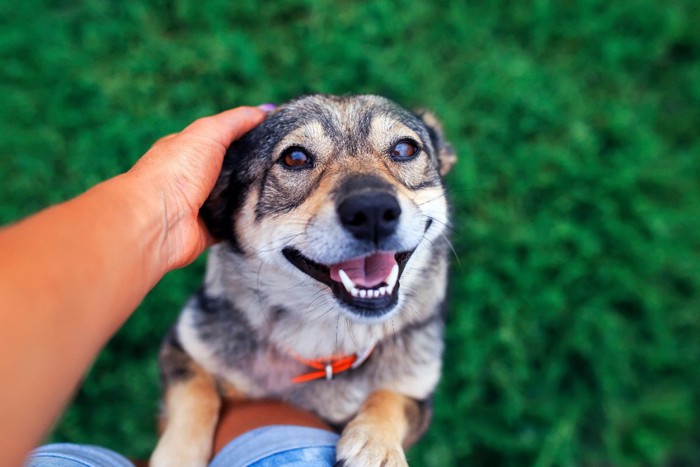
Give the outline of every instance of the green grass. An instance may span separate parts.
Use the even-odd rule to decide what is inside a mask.
[[[76,194],[95,183],[127,169],[159,136],[178,130],[197,117],[237,105],[283,101],[308,92],[383,94],[406,106],[430,107],[441,117],[461,159],[448,181],[456,218],[453,239],[458,259],[454,263],[444,377],[436,398],[434,424],[425,439],[408,453],[413,465],[690,465],[700,462],[700,68],[700,5],[694,0],[578,0],[389,2],[281,1],[29,1],[0,3],[0,223],[6,223]],[[101,444],[135,457],[145,457],[154,444],[158,391],[156,352],[161,337],[201,278],[203,261],[165,277],[103,352],[54,433],[54,439]]]

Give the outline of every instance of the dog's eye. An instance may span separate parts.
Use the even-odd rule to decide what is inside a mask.
[[[396,161],[403,161],[411,159],[417,155],[419,151],[418,147],[413,141],[407,140],[402,140],[393,146],[390,152],[392,159]]]
[[[312,159],[306,152],[301,149],[297,147],[291,147],[283,151],[281,159],[285,166],[295,169],[310,167],[312,163]]]

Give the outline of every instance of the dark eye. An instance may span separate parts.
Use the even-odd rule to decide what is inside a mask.
[[[398,161],[403,161],[411,159],[417,155],[419,151],[417,144],[412,141],[407,140],[403,140],[394,145],[390,152],[392,159]]]
[[[311,167],[313,161],[311,157],[303,150],[297,147],[291,147],[283,151],[281,159],[285,166],[295,169],[299,169],[304,168]]]

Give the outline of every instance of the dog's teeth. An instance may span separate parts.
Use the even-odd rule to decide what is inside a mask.
[[[340,278],[342,283],[348,292],[352,294],[353,296],[357,296],[353,292],[353,290],[357,292],[357,288],[356,288],[354,283],[353,282],[345,272],[345,271],[341,269],[337,272]]]
[[[350,293],[353,297],[360,298],[375,299],[387,295],[391,295],[397,282],[399,269],[395,264],[385,281],[388,285],[372,289],[358,288],[343,269],[339,269],[338,274],[341,282],[349,294]]]
[[[397,281],[399,273],[399,268],[398,264],[395,264],[392,269],[385,281],[387,284],[386,289],[388,294],[392,293]]]

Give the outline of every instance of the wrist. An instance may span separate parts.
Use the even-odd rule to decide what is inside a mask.
[[[96,185],[91,191],[97,194],[96,200],[113,213],[109,221],[116,224],[112,228],[134,248],[128,252],[124,252],[125,256],[136,260],[141,271],[141,276],[151,287],[168,271],[169,257],[167,252],[165,231],[169,222],[164,215],[164,197],[155,184],[146,180],[142,180],[125,173]]]

